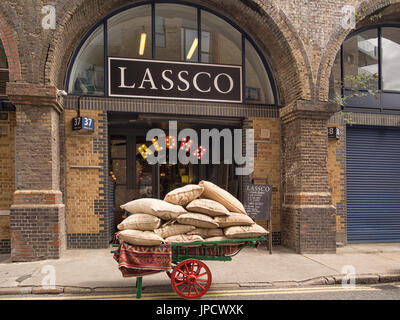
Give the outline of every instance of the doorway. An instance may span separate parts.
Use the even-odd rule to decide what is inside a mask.
[[[164,199],[165,195],[172,190],[188,184],[196,184],[202,180],[208,180],[228,191],[236,197],[240,199],[239,187],[241,182],[240,176],[235,176],[235,164],[224,164],[225,155],[224,150],[225,139],[221,139],[219,147],[220,151],[220,159],[219,164],[201,164],[201,158],[197,164],[170,163],[167,152],[166,163],[152,165],[144,158],[139,150],[141,146],[151,147],[152,141],[146,141],[146,133],[153,128],[163,129],[168,137],[169,120],[177,121],[177,131],[188,128],[197,131],[200,140],[200,129],[215,129],[219,130],[241,128],[241,119],[227,119],[217,120],[213,118],[201,118],[193,119],[185,117],[170,119],[154,115],[149,115],[145,119],[136,114],[116,113],[109,113],[109,166],[116,179],[115,190],[116,224],[120,223],[125,216],[125,212],[119,206],[133,200],[141,198],[155,198]],[[209,158],[212,159],[212,140],[209,140]],[[232,139],[232,147],[232,152],[234,147]],[[182,142],[177,142],[178,146]]]

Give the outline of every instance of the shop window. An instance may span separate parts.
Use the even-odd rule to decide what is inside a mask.
[[[398,77],[400,70],[400,27],[397,25],[390,25],[386,26],[370,27],[364,30],[357,31],[345,40],[337,57],[333,66],[330,78],[330,98],[335,94],[331,87],[338,79],[340,72],[341,82],[343,85],[343,94],[347,97],[345,105],[341,106],[352,111],[361,110],[360,108],[382,112],[394,112],[398,113],[400,109],[400,101],[399,97],[400,87],[400,81]]]
[[[158,17],[155,21],[155,46],[161,48],[165,48],[166,46],[166,39],[165,22],[165,18],[163,17]]]
[[[395,90],[400,91],[400,80],[399,76],[400,72],[400,28],[391,28],[382,28],[381,34],[382,38],[381,40],[382,46],[382,86],[383,90]]]
[[[168,3],[150,3],[152,4],[133,5],[128,8],[106,18],[98,23],[82,42],[70,66],[68,80],[68,91],[70,94],[107,96],[107,81],[104,68],[108,65],[105,57],[113,57],[178,61],[185,61],[243,66],[243,78],[247,83],[244,103],[257,104],[275,104],[275,89],[271,83],[272,78],[266,69],[266,63],[245,33],[221,17],[195,5]],[[103,30],[107,30],[106,36]]]
[[[150,4],[130,9],[110,18],[107,23],[108,35],[108,55],[112,57],[143,58],[152,58],[152,31],[151,8]]]
[[[203,10],[201,16],[202,42],[202,56],[208,60],[202,62],[207,62],[221,64],[242,65],[242,34],[228,23],[224,20],[210,13]]]
[[[341,95],[341,91],[342,81],[341,76],[342,78],[341,71],[341,51],[340,49],[335,59],[331,70],[331,74],[329,80],[329,99],[331,100],[335,99],[336,96]]]
[[[0,69],[8,69],[7,59],[6,56],[4,48],[1,41],[0,42]]]
[[[6,90],[6,84],[9,80],[9,76],[8,65],[6,56],[4,48],[0,40],[0,99],[1,97],[1,96],[5,96]]]
[[[170,163],[168,155],[164,164],[150,165],[140,152],[142,145],[150,146],[151,142],[146,141],[145,132],[153,127],[168,127],[167,122],[150,122],[137,120],[135,129],[129,129],[123,126],[118,115],[112,116],[111,122],[118,123],[110,127],[110,152],[109,157],[110,163],[109,167],[116,179],[115,197],[116,201],[117,216],[121,216],[124,212],[118,208],[123,204],[138,198],[157,197],[164,198],[167,193],[176,188],[189,184],[196,184],[203,180],[211,181],[230,192],[237,197],[240,197],[239,190],[239,179],[235,172],[235,164],[224,163],[225,158],[229,159],[230,154],[225,154],[225,147],[231,144],[230,148],[234,150],[233,141],[224,139],[220,141],[219,161],[211,164],[211,159],[218,159],[213,153],[213,138],[209,140],[208,156],[209,162],[202,164],[201,158],[198,164],[184,164],[180,163],[176,164]],[[189,127],[197,131],[201,137],[200,128],[206,127],[210,129],[217,127],[209,124],[200,125],[196,123],[184,122],[179,122],[178,130]],[[217,130],[227,129],[221,126]],[[118,134],[126,131],[124,135]]]
[[[165,29],[165,36],[164,47],[156,46],[155,58],[161,60],[188,61],[198,61],[198,43],[197,20],[197,12],[196,8],[182,5],[166,4],[155,4],[155,24],[160,26],[162,24]],[[162,39],[158,40],[159,34],[156,34],[156,43],[163,43]]]
[[[182,49],[181,56],[187,61],[191,61],[195,62],[198,61],[198,31],[193,29],[183,28],[181,29]]]
[[[344,68],[344,72],[348,79],[352,76],[356,76],[363,75],[370,79],[370,89],[378,89],[378,79],[373,77],[374,74],[378,74],[379,69],[378,64],[379,53],[378,46],[378,35],[377,28],[360,33],[344,42],[344,54],[343,58]],[[360,89],[359,83],[348,80],[347,81],[345,76],[344,82],[345,88]]]
[[[267,72],[266,72],[265,68],[259,67],[263,64],[258,54],[253,46],[252,46],[247,39],[245,45],[246,60],[245,58],[246,76],[246,100],[249,102],[259,104],[274,104],[274,98],[271,85],[270,84]]]
[[[81,48],[77,56],[76,61],[71,71],[71,76],[69,89],[69,93],[91,95],[104,95],[104,30],[103,25],[100,25],[89,37]]]
[[[210,47],[211,39],[211,33],[206,31],[202,31],[201,36],[202,40],[201,44],[201,61],[207,63],[208,63],[212,62],[211,55],[211,50],[210,52],[211,45]]]

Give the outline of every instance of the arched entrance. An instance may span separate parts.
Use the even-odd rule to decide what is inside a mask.
[[[121,204],[139,197],[147,196],[163,198],[166,193],[176,187],[205,179],[211,180],[241,199],[243,184],[249,181],[249,176],[236,176],[234,161],[229,162],[227,150],[233,155],[234,143],[243,148],[239,155],[245,154],[245,129],[256,127],[259,132],[259,151],[256,163],[257,174],[269,178],[276,186],[273,211],[276,221],[276,234],[278,239],[279,234],[280,136],[278,95],[273,72],[266,58],[251,36],[224,15],[209,8],[191,3],[162,1],[150,2],[139,2],[110,13],[93,25],[76,48],[68,68],[65,87],[69,94],[65,106],[65,116],[67,235],[69,248],[103,246],[115,230],[115,225],[123,212],[119,208]],[[163,129],[167,136],[176,138],[179,146],[182,142],[178,135],[182,129],[190,129],[198,133],[206,129],[215,129],[220,136],[225,134],[231,137],[221,141],[218,163],[202,164],[173,164],[168,157],[166,164],[149,166],[140,149],[152,147],[146,136],[151,128]],[[80,115],[94,119],[96,133],[83,136],[71,130],[71,121],[78,115],[76,105],[80,105]],[[83,179],[92,181],[86,194],[76,187]],[[170,120],[177,122],[177,134],[172,134],[170,128]],[[117,209],[117,220],[113,217],[112,209]],[[263,152],[268,152],[272,155],[263,159]],[[115,182],[109,177],[110,170],[114,175]],[[234,137],[235,129],[243,133]],[[79,153],[73,150],[79,145]],[[232,97],[227,98],[228,94],[235,93]]]

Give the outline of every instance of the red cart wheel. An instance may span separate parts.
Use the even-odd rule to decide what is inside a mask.
[[[166,271],[167,276],[171,279],[173,270],[176,266],[177,265],[173,263],[172,265],[171,263],[172,269],[171,271]]]
[[[211,284],[212,278],[211,273],[208,267],[202,262],[198,260],[185,260],[177,265],[174,269],[171,276],[171,280],[172,286],[177,294],[186,299],[193,299],[198,298],[204,295],[208,290]]]

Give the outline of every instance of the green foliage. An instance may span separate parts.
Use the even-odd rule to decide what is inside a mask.
[[[369,15],[369,20],[374,23],[375,22],[382,18],[382,12],[384,8],[380,9],[382,10],[377,11],[373,14]],[[366,13],[367,9],[362,7],[361,12],[355,12],[355,18],[357,24],[362,18],[362,17],[366,16]]]
[[[371,95],[377,99],[379,91],[375,89],[378,77],[377,73],[371,74],[363,73],[365,74],[347,76],[343,78],[343,83],[339,82],[334,84],[334,90],[335,94],[329,101],[334,103],[342,107],[346,105],[348,99],[353,98],[360,98],[365,97]],[[349,125],[354,124],[349,114],[342,111],[338,112],[342,117],[344,122]],[[347,93],[346,95],[342,95],[342,89],[346,89]]]

